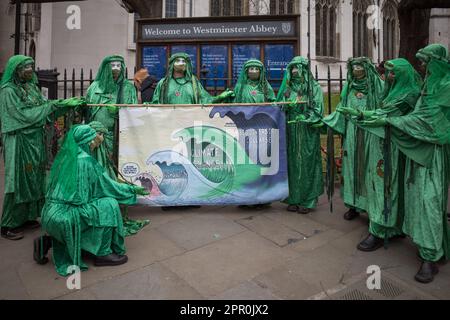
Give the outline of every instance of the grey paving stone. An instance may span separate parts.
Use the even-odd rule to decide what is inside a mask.
[[[209,216],[209,217],[197,215],[185,218],[167,223],[157,228],[163,235],[181,247],[190,250],[203,246],[212,242],[220,240],[245,231],[246,229],[240,225],[219,215],[213,217]]]
[[[168,267],[187,282],[204,296],[209,298],[235,286],[244,281],[252,278],[259,274],[267,271],[280,264],[285,263],[287,259],[297,256],[294,251],[276,246],[275,244],[251,232],[247,231],[226,239],[215,242],[203,247],[169,259],[162,263]]]

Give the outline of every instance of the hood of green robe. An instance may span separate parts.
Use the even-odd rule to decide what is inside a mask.
[[[353,88],[367,96],[367,106],[366,110],[374,110],[379,108],[384,88],[384,82],[379,75],[374,64],[370,60],[369,58],[363,57],[356,58],[350,58],[347,63],[347,80],[341,94],[341,102],[343,106],[347,107],[348,96]],[[359,80],[354,78],[352,70],[354,65],[360,65],[364,68],[366,76],[365,78]]]
[[[102,123],[98,121],[91,121],[89,124],[89,126],[95,130],[97,132],[99,132],[104,134],[108,133],[108,129]]]
[[[429,167],[432,163],[434,148],[434,144],[444,145],[450,143],[450,63],[448,57],[448,52],[446,48],[438,44],[432,44],[420,50],[417,55],[419,59],[427,61],[427,75],[425,79],[421,95],[413,111],[406,116],[389,118],[388,121],[395,129],[401,132],[394,135],[394,139],[398,136],[397,142],[402,152],[419,164]]]
[[[168,69],[166,75],[162,80],[162,83],[160,95],[160,100],[163,104],[167,103],[168,99],[169,83],[172,78],[174,69],[174,63],[177,58],[184,58],[186,62],[186,68],[184,80],[187,86],[191,82],[193,86],[195,103],[200,103],[200,83],[196,77],[193,73],[193,69],[192,62],[190,56],[186,53],[175,53],[170,57]]]
[[[407,60],[402,58],[398,58],[385,62],[386,77],[385,86],[383,97],[383,107],[396,104],[402,101],[406,101],[413,109],[420,92],[422,84],[422,80],[419,74]],[[396,75],[393,81],[388,81],[388,75],[391,71]]]
[[[260,76],[256,87],[263,93],[265,97],[265,101],[269,101],[268,97],[270,84],[268,82],[266,78],[266,71],[264,66],[261,61],[255,59],[251,59],[246,62],[243,67],[240,74],[237,82],[234,89],[235,95],[235,101],[242,101],[242,97],[244,86],[251,81],[248,77],[247,72],[250,67],[256,67],[260,69]]]
[[[95,81],[97,81],[99,87],[103,93],[113,93],[116,89],[116,85],[122,83],[125,79],[125,67],[124,58],[119,55],[112,55],[104,58],[100,66],[96,76]],[[112,73],[112,69],[110,63],[114,61],[118,61],[121,62],[121,72],[117,80],[118,81],[114,81]]]
[[[51,169],[47,187],[47,195],[51,194],[57,187],[60,191],[61,199],[57,199],[65,202],[72,203],[77,200],[78,168],[78,153],[83,150],[89,152],[89,143],[96,138],[96,130],[87,125],[77,125],[72,127],[66,135],[62,146],[55,159]]]
[[[309,61],[307,58],[300,56],[295,56],[292,60],[287,66],[285,71],[283,80],[279,90],[277,100],[280,101],[282,100],[282,95],[290,96],[290,91],[298,92],[299,91],[306,92],[308,87],[308,83],[310,84],[311,94],[313,93],[313,88],[317,83],[314,78],[310,70],[309,65]],[[299,70],[299,77],[292,77],[292,70],[296,66]]]
[[[17,85],[21,83],[21,81],[17,73],[18,69],[30,63],[34,63],[34,60],[30,57],[22,55],[13,55],[8,61],[3,75],[0,83],[0,87],[3,87],[9,84],[13,84]],[[34,73],[31,81],[35,84],[38,83],[36,74]]]

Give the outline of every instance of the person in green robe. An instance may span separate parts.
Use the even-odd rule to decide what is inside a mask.
[[[435,276],[439,272],[437,262],[442,259],[450,259],[450,234],[447,219],[447,203],[450,174],[450,62],[447,48],[439,44],[432,44],[420,50],[416,55],[426,66],[426,76],[420,97],[417,102],[413,111],[405,116],[395,117],[379,117],[362,122],[364,125],[381,126],[388,124],[391,128],[392,140],[407,157],[405,172],[404,195],[405,213],[402,231],[417,245],[422,263],[419,270],[415,276],[416,281],[426,283],[432,282]]]
[[[133,83],[126,79],[124,59],[119,55],[112,55],[104,58],[97,73],[95,80],[89,87],[87,91],[86,100],[88,104],[137,104],[137,93]],[[102,123],[108,131],[104,136],[105,139],[103,147],[97,150],[94,156],[104,168],[105,167],[110,176],[115,179],[117,176],[116,169],[118,158],[118,147],[117,143],[119,108],[111,106],[109,107],[89,107],[87,111],[87,122],[98,121]]]
[[[194,74],[191,60],[188,54],[184,53],[175,53],[170,57],[168,69],[165,77],[160,80],[157,85],[152,100],[152,104],[208,104],[221,102],[233,96],[233,92],[229,90],[226,90],[221,94],[215,97],[211,96],[204,88],[197,77]]]
[[[34,259],[42,265],[48,261],[46,255],[51,246],[53,262],[59,275],[66,276],[74,271],[73,266],[77,266],[82,270],[87,270],[87,266],[82,259],[82,250],[96,257],[93,262],[97,266],[111,266],[126,263],[128,259],[125,254],[124,231],[119,203],[131,205],[136,203],[136,196],[149,194],[142,187],[120,183],[111,178],[98,161],[93,158],[92,151],[104,140],[94,129],[87,125],[77,125],[72,127],[66,136],[62,147],[58,154],[52,167],[47,188],[45,205],[42,211],[42,228],[48,235],[35,239],[34,248]]]
[[[368,159],[370,147],[367,142],[369,133],[356,125],[356,119],[338,111],[341,108],[349,108],[358,111],[368,111],[377,109],[381,105],[381,101],[384,88],[384,84],[371,61],[367,57],[350,58],[347,64],[347,80],[341,94],[341,100],[335,112],[323,118],[322,121],[336,132],[342,135],[343,139],[342,148],[343,148],[342,171],[341,180],[342,184],[340,190],[344,203],[349,209],[344,215],[345,220],[351,220],[357,217],[359,213],[367,210],[367,198],[368,192],[366,186],[366,177],[367,173],[366,166]]]
[[[211,96],[204,88],[197,77],[194,74],[191,60],[189,55],[185,53],[175,53],[170,58],[166,76],[159,81],[154,92],[152,104],[207,104],[218,103],[226,101],[234,95],[233,91],[227,90],[215,97]],[[201,207],[194,205],[188,206],[163,206],[162,210],[166,211],[171,210],[183,210]],[[191,155],[192,160],[194,155],[194,147],[192,144]]]
[[[78,107],[85,103],[83,99],[75,98],[63,100],[48,100],[44,98],[37,84],[37,77],[34,71],[34,60],[30,57],[22,55],[15,55],[9,59],[0,83],[0,117],[5,169],[5,183],[2,218],[1,223],[1,236],[11,240],[18,240],[24,237],[23,229],[40,227],[36,220],[39,216],[44,203],[44,187],[47,163],[45,140],[46,136],[45,127],[50,114],[61,115],[70,108]]]
[[[128,217],[128,207],[124,206],[121,211],[122,211],[124,230],[125,237],[136,234],[144,227],[150,223],[150,220],[146,219],[147,220],[133,220]],[[90,127],[96,130],[98,137],[99,135],[102,139],[108,132],[107,128],[99,121],[93,121],[89,123]],[[101,149],[105,147],[102,142],[98,147],[93,150],[93,157],[97,159],[106,153],[106,151]],[[108,158],[104,158],[104,161],[112,161]],[[100,161],[99,161],[99,163],[105,163]]]
[[[262,62],[252,58],[245,63],[241,71],[237,82],[234,89],[235,96],[233,102],[236,103],[263,103],[276,101],[276,97],[272,88],[266,77],[266,71]]]
[[[266,71],[262,62],[255,59],[250,59],[244,64],[234,89],[234,96],[233,103],[252,103],[259,104],[257,103],[275,102],[276,98],[275,94],[271,86],[266,77]],[[242,209],[261,210],[270,205],[270,203],[262,203],[264,204],[244,205],[237,206]]]
[[[137,104],[137,99],[136,89],[132,82],[126,79],[124,59],[119,55],[112,55],[104,58],[100,66],[95,80],[88,89],[86,99],[88,104]],[[108,107],[90,107],[87,111],[87,119],[89,123],[93,124],[94,129],[103,131],[104,143],[100,147],[95,149],[93,156],[105,169],[112,178],[117,180],[118,150],[118,130],[119,108],[114,106]],[[124,219],[125,235],[135,234],[146,225],[150,222],[147,220],[132,220],[128,218],[126,207],[123,207],[122,214]],[[103,125],[99,127],[99,122]]]
[[[357,248],[362,251],[373,251],[381,247],[386,240],[396,237],[403,236],[402,229],[404,210],[403,195],[405,160],[404,156],[392,141],[389,127],[383,128],[363,127],[367,132],[367,143],[369,147],[369,154],[367,163],[366,188],[370,194],[367,198],[367,210],[370,221],[368,236],[358,244]],[[420,76],[406,59],[400,58],[385,62],[385,89],[380,108],[373,111],[358,111],[352,108],[340,107],[339,112],[361,119],[369,120],[373,117],[398,117],[407,114],[413,110],[419,96],[422,83]]]
[[[311,126],[320,121],[323,116],[324,109],[323,102],[323,93],[321,87],[314,79],[309,67],[309,60],[297,55],[287,66],[282,84],[278,93],[277,100],[283,102],[290,101],[294,103],[284,107],[287,123],[287,143],[288,165],[289,197],[284,201],[289,204],[286,210],[305,214],[317,206],[318,198],[324,192],[322,169],[322,162],[320,146],[320,129]]]

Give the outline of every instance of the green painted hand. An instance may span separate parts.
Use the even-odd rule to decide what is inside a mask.
[[[342,107],[339,107],[335,110],[345,115],[358,116],[360,115],[360,112],[355,109],[341,106]]]
[[[220,102],[225,100],[229,98],[233,98],[235,95],[233,91],[229,89],[226,89],[226,90],[214,98],[214,102]]]
[[[373,127],[378,127],[385,126],[387,123],[387,119],[385,118],[372,118],[371,120],[361,121],[360,124],[363,125]]]
[[[311,125],[311,127],[316,128],[320,128],[324,126],[324,123],[320,121],[320,122],[315,123]]]
[[[146,196],[150,194],[144,187],[136,186],[134,186],[135,191],[137,195]]]
[[[58,101],[57,104],[58,105],[62,107],[65,107],[74,108],[86,105],[86,101],[84,97],[79,98],[77,97],[73,97],[71,98],[70,98]]]

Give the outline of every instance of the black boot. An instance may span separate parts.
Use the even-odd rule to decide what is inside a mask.
[[[415,280],[422,283],[429,283],[433,281],[434,279],[434,275],[436,275],[439,271],[437,264],[434,262],[427,261],[423,261],[421,266],[418,272],[415,276]]]
[[[353,208],[349,209],[344,215],[344,219],[349,221],[354,219],[359,216],[359,212],[358,212]]]
[[[304,207],[300,206],[297,211],[298,214],[307,214],[312,211],[310,210],[312,209]]]
[[[289,205],[286,210],[292,212],[297,212],[297,211],[299,207],[296,205]]]
[[[369,235],[362,241],[358,244],[357,248],[358,250],[367,252],[374,251],[383,246],[384,241],[383,240],[383,239],[377,237],[369,233]]]
[[[24,238],[24,236],[23,232],[18,229],[14,229],[3,227],[1,229],[1,236],[7,239],[12,240],[19,240],[23,238]]]
[[[35,229],[40,227],[40,223],[38,221],[34,220],[32,220],[25,222],[22,226],[23,228],[28,229]]]
[[[123,264],[127,262],[129,258],[125,255],[118,255],[114,253],[108,255],[104,256],[96,256],[94,263],[95,266],[115,266]]]
[[[52,241],[50,236],[44,235],[37,238],[33,240],[34,247],[33,254],[33,258],[37,263],[42,265],[47,263],[48,261],[47,254],[49,250],[52,246]]]

